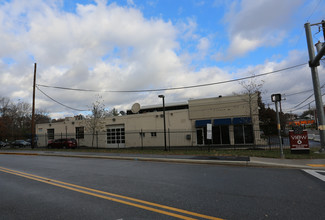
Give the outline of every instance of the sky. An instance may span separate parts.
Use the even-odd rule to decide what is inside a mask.
[[[315,107],[313,100],[313,88],[306,41],[304,26],[306,22],[314,24],[324,19],[325,0],[141,0],[0,0],[0,97],[6,97],[15,102],[21,101],[32,103],[34,65],[37,62],[36,77],[36,108],[48,112],[50,117],[59,118],[81,114],[86,115],[94,102],[100,99],[108,110],[114,108],[125,111],[137,102],[142,106],[162,104],[157,95],[164,94],[166,103],[184,102],[190,99],[235,95],[246,91],[241,84],[262,84],[262,99],[266,105],[274,108],[270,94],[283,94],[282,109],[285,113],[299,114],[306,109]],[[316,24],[312,29],[313,42],[324,41],[323,33]],[[321,61],[318,71],[321,86],[325,83],[324,70],[325,61]],[[239,79],[265,73],[269,74],[246,80]],[[182,88],[196,86],[192,88]]]

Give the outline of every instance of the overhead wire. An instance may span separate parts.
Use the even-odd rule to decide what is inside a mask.
[[[323,0],[319,0],[319,1],[315,6],[310,16],[308,17],[307,22],[309,22],[309,19],[312,17],[316,10],[319,6],[320,4]]]
[[[319,2],[315,6],[312,12],[308,18],[307,17],[306,22],[309,22],[309,19],[312,17],[316,10],[319,6],[320,4],[323,0],[319,0]],[[301,38],[302,37],[304,32],[304,28],[302,26],[298,39],[296,41],[295,46],[296,48],[299,42],[300,42]]]
[[[160,89],[140,90],[134,90],[108,91],[100,91],[103,92],[139,92],[160,91],[172,90],[183,89],[187,89],[199,87],[208,86],[227,83],[232,82],[248,79],[267,75],[295,68],[301,66],[308,64],[306,63],[302,63],[304,64],[300,64],[281,69],[269,72],[251,76],[245,77],[240,78],[232,80],[218,82],[212,83],[195,85],[191,86],[187,86],[171,88]],[[87,111],[89,110],[78,109],[68,106],[52,98],[39,88],[39,86],[49,88],[77,91],[92,92],[101,92],[97,90],[83,89],[69,88],[65,87],[51,86],[39,84],[37,84],[37,89],[44,95],[53,101],[60,105],[73,110],[78,111]]]
[[[251,76],[244,77],[235,79],[217,82],[202,84],[193,85],[167,88],[151,89],[131,90],[102,90],[104,91],[88,89],[72,88],[57,86],[52,86],[48,85],[38,84],[37,85],[41,87],[52,88],[57,89],[74,91],[91,92],[97,92],[118,93],[136,93],[149,92],[168,91],[172,90],[189,89],[203,87],[222,84],[239,81],[268,75],[279,72],[287,70],[296,68],[308,64],[306,63],[302,63],[304,64],[300,64],[288,67],[281,69],[268,72]]]
[[[307,104],[295,109],[290,109],[286,111],[296,111],[301,109],[307,106],[315,101],[315,99],[313,100],[308,103]],[[322,94],[322,98],[323,97],[325,94]]]
[[[40,89],[39,86],[49,88],[77,91],[90,92],[122,92],[126,93],[127,92],[140,92],[161,91],[172,90],[183,89],[187,89],[201,87],[214,85],[228,83],[252,78],[259,77],[279,72],[291,69],[302,66],[308,64],[306,63],[302,63],[304,64],[300,64],[281,69],[256,75],[230,80],[224,81],[205,84],[200,84],[196,85],[179,87],[169,88],[156,89],[140,90],[115,90],[103,91],[87,89],[67,88],[68,87],[51,86],[47,85],[37,84],[37,89],[47,97],[53,101],[67,108],[78,111],[89,111],[87,110],[83,110],[74,108],[66,105],[52,98]],[[298,94],[310,91],[311,90],[306,90],[308,91],[296,92],[298,93],[288,94],[287,96],[295,95]],[[307,97],[307,99],[295,107],[299,106],[300,105],[307,100],[309,99]],[[321,87],[325,86],[325,83],[324,85]]]
[[[89,111],[87,110],[83,110],[74,108],[66,105],[54,99],[41,90],[38,86],[35,87],[44,95],[51,100],[55,102],[60,105],[72,110],[79,111]]]
[[[313,91],[313,89],[309,89],[309,90],[302,91],[290,94],[285,94],[286,97],[291,96],[298,95],[299,94],[308,92]]]
[[[315,101],[315,99],[314,99],[308,103],[307,104],[302,106],[298,108],[295,108],[287,110],[288,111],[294,111],[299,110],[307,106]],[[322,98],[325,94],[325,93],[321,95]]]
[[[298,104],[292,108],[287,111],[294,111],[299,110],[307,106],[313,102],[316,100],[314,100],[301,107],[297,108],[299,106],[305,102],[315,94],[313,93],[309,96],[303,101]],[[294,95],[310,91],[314,90],[312,88],[311,90],[303,91],[304,92],[299,92],[287,95],[286,96]],[[320,88],[320,89],[324,88],[325,84],[325,82]],[[324,58],[320,60],[322,61],[323,62],[324,62]],[[324,96],[325,94],[321,95]]]
[[[305,100],[293,107],[294,108],[298,107],[299,106],[305,102],[315,94],[313,93],[309,96],[305,99]],[[324,84],[319,88],[322,89],[325,85],[325,84]]]

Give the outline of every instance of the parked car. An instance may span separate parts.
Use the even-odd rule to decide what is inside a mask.
[[[34,141],[34,147],[37,147],[38,142],[37,144],[37,138],[35,138]],[[31,144],[29,145],[32,145],[32,139],[27,139],[26,141]]]
[[[76,139],[72,138],[64,138],[60,139],[56,139],[52,141],[51,140],[48,144],[48,148],[73,148],[73,149],[77,147],[77,143]]]
[[[0,148],[5,147],[9,144],[8,143],[1,141],[0,142]]]
[[[24,140],[14,140],[16,141],[12,142],[12,145],[15,146],[22,147],[26,147],[30,146],[30,143]]]

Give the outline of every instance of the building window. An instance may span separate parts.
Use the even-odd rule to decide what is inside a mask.
[[[158,136],[157,135],[157,133],[155,132],[151,132],[151,136],[154,137]]]
[[[54,129],[47,129],[47,132],[48,140],[53,140],[54,138]]]
[[[254,140],[253,133],[253,126],[251,125],[234,125],[234,134],[235,144],[253,144]]]
[[[76,139],[84,139],[84,127],[76,127]]]
[[[230,144],[229,127],[228,125],[217,125],[212,127],[212,134],[213,144],[222,145],[226,145]]]
[[[108,128],[107,131],[107,143],[110,144],[114,144],[125,143],[125,129],[123,128]]]
[[[38,132],[40,133],[43,132],[43,128],[38,128]]]
[[[244,125],[245,142],[245,144],[253,144],[254,142],[253,126],[251,125]]]
[[[206,127],[201,127],[203,128],[198,128],[196,129],[197,143],[199,145],[203,145],[207,143],[208,143],[207,137],[206,133],[207,135],[207,131]]]

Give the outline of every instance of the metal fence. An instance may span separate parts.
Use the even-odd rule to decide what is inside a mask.
[[[138,148],[165,148],[165,144],[164,131],[158,130],[147,130],[129,131],[125,132],[120,130],[115,132],[101,132],[77,134],[65,133],[57,133],[50,135],[38,135],[37,140],[37,147],[45,147],[52,141],[56,139],[61,139],[72,138],[77,139],[78,147],[93,148],[131,148],[129,147]],[[193,138],[195,135],[196,131],[172,131],[166,130],[166,146],[169,150],[172,147],[193,147],[195,144]]]
[[[231,145],[229,140],[225,145],[221,134],[217,140],[208,140],[205,134],[202,138],[202,143],[198,145],[197,130],[166,130],[166,145],[164,136],[165,134],[163,130],[142,130],[134,131],[114,130],[114,132],[95,132],[94,134],[90,133],[73,134],[69,133],[57,133],[49,135],[39,135],[37,138],[37,147],[47,147],[49,142],[55,139],[73,138],[77,140],[78,147],[91,148],[145,148],[168,149],[184,148],[191,149],[197,148],[198,149],[207,148],[211,149],[232,148],[236,149],[239,148],[258,148],[271,149],[280,147],[279,138],[276,136],[259,137],[260,141],[259,144],[249,143],[240,143],[234,144],[234,139]],[[288,137],[282,137],[282,143],[285,149],[290,147],[290,145]]]
[[[166,146],[164,136],[165,134],[163,130],[142,130],[132,131],[116,130],[110,134],[109,131],[92,133],[58,133],[42,135],[38,135],[35,139],[36,147],[42,148],[47,147],[50,142],[57,139],[73,138],[77,140],[77,144],[79,148],[132,148],[149,149],[151,148],[164,150],[179,149],[234,149],[257,148],[268,150],[280,148],[280,144],[279,137],[275,135],[273,136],[266,136],[258,137],[260,143],[240,143],[235,144],[233,139],[231,144],[223,144],[222,135],[219,136],[220,140],[207,140],[205,133],[201,144],[199,143],[197,136],[197,130],[166,130]],[[290,144],[289,137],[283,136],[281,139],[282,145],[284,149],[290,149]],[[10,143],[14,140],[22,139],[30,141],[30,136],[22,137],[15,136],[8,139],[0,139],[3,141]],[[309,145],[312,147],[319,147],[321,143],[315,138],[309,140]],[[247,138],[251,140],[253,138]]]

